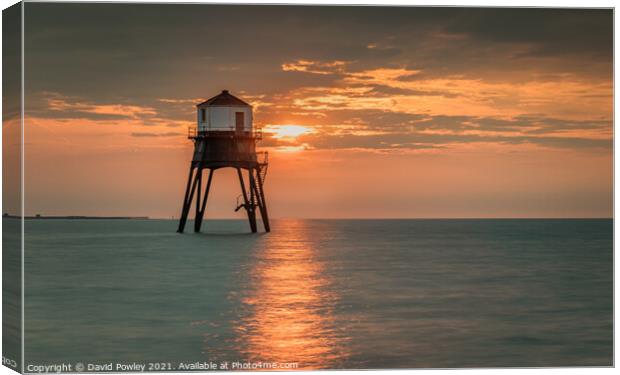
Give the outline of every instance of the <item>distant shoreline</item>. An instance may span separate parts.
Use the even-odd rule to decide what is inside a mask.
[[[150,220],[150,218],[146,216],[88,216],[78,216],[74,215],[68,216],[47,216],[37,215],[35,216],[24,216],[23,219],[46,220],[109,220]],[[20,219],[22,216],[13,216],[15,215],[4,214],[2,218],[7,218]]]

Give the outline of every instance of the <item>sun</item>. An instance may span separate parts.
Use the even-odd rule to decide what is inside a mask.
[[[267,125],[264,129],[264,131],[273,134],[273,138],[287,140],[292,140],[302,135],[314,133],[314,129],[305,126],[299,125],[292,125],[289,124],[285,125]]]

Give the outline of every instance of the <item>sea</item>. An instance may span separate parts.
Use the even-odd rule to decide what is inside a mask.
[[[25,365],[36,366],[64,363],[81,364],[86,371],[126,365],[144,365],[146,370],[378,369],[603,366],[613,366],[613,219],[370,220],[273,220],[271,233],[250,234],[246,220],[205,220],[202,233],[176,234],[176,220],[25,220]]]

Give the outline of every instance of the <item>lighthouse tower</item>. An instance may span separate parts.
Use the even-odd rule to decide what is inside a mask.
[[[260,211],[265,231],[270,232],[269,223],[263,187],[268,165],[267,152],[256,152],[256,144],[261,138],[261,133],[253,128],[252,119],[252,106],[224,90],[218,95],[197,105],[197,125],[189,128],[188,136],[194,143],[194,151],[189,170],[189,175],[178,228],[177,232],[182,234],[195,196],[195,212],[194,231],[199,233],[204,215],[208,196],[214,173],[217,169],[229,167],[236,169],[242,193],[237,199],[236,211],[244,208],[247,213],[251,231],[257,232],[256,210]],[[203,176],[208,174],[207,180],[203,191]],[[247,173],[247,183],[243,175]]]

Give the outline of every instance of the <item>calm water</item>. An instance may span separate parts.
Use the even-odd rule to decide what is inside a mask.
[[[246,361],[297,362],[300,368],[378,368],[612,365],[612,220],[276,220],[271,234],[248,235],[245,221],[206,221],[206,234],[176,234],[174,221],[61,221],[31,220],[26,222],[26,364],[69,362],[99,363],[114,362]]]

